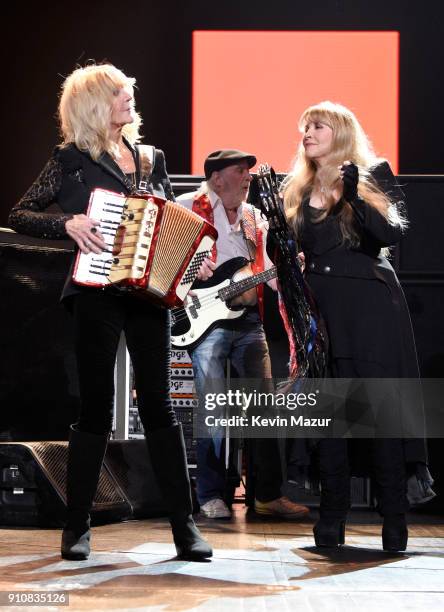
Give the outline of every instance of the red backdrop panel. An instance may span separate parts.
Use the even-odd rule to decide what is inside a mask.
[[[354,32],[194,31],[193,37],[192,166],[191,171],[198,174],[203,172],[203,160],[210,151],[222,148],[237,148],[254,153],[260,162],[268,161],[277,171],[288,171],[300,139],[297,123],[302,111],[310,105],[326,99],[341,103],[353,110],[372,141],[377,154],[388,159],[396,173],[398,169],[398,80],[399,32]]]

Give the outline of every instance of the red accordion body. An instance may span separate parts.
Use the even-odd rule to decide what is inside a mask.
[[[169,308],[181,305],[193,282],[204,258],[210,256],[213,245],[217,238],[217,231],[212,225],[193,212],[176,203],[148,194],[140,194],[127,196],[96,188],[92,193],[87,215],[100,221],[99,229],[107,242],[107,249],[99,255],[78,253],[74,269],[73,280],[78,284],[99,287],[113,285],[125,288]]]

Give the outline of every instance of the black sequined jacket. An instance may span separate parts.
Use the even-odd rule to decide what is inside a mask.
[[[129,194],[132,184],[109,154],[103,154],[96,163],[87,152],[81,151],[73,144],[64,146],[57,146],[39,176],[21,199],[12,209],[9,216],[9,226],[17,232],[38,237],[52,239],[64,239],[68,237],[65,228],[66,221],[76,214],[84,214],[87,209],[91,191],[95,188],[101,188],[120,193]],[[156,148],[155,161],[148,190],[156,195],[175,200],[166,170],[164,153]],[[71,280],[70,270],[62,295],[62,299],[70,295],[91,289],[75,285]],[[133,152],[137,168],[139,168],[139,150],[126,142]],[[56,213],[45,212],[52,204],[57,204],[62,212]]]

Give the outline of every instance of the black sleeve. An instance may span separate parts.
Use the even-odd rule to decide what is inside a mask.
[[[11,228],[20,233],[43,238],[58,239],[64,239],[68,237],[65,228],[66,221],[72,218],[72,214],[51,214],[44,212],[50,205],[56,203],[62,180],[62,166],[57,147],[49,160],[38,177],[18,203],[11,210],[8,221]]]
[[[371,169],[371,176],[381,191],[383,191],[396,206],[401,206],[405,200],[405,196],[394,175],[388,162],[384,161]]]
[[[354,211],[356,219],[361,227],[362,231],[366,233],[379,243],[382,248],[396,244],[400,239],[402,235],[402,229],[400,225],[391,225],[388,221],[378,210],[359,197],[350,203]],[[385,161],[371,169],[371,176],[376,184],[390,199],[394,206],[399,206],[404,199],[404,195],[396,180],[388,163]]]
[[[153,172],[153,182],[156,182],[161,185],[165,194],[165,198],[171,201],[175,201],[175,197],[173,191],[167,172],[164,152],[160,149],[156,149],[155,154],[155,164]]]

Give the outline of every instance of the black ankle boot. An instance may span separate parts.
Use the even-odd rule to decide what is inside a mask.
[[[327,517],[321,517],[313,528],[316,547],[337,547],[344,544],[345,540],[345,519],[341,518]]]
[[[86,560],[90,553],[90,512],[97,487],[101,468],[108,441],[108,435],[99,435],[78,431],[71,427],[68,455],[66,488],[67,506],[67,521],[62,534],[61,551],[62,558],[69,560]]]
[[[382,536],[383,550],[390,552],[397,552],[406,550],[408,538],[408,530],[407,528],[405,514],[398,514],[385,516],[384,517],[382,532]]]
[[[148,449],[158,484],[167,507],[175,545],[178,557],[193,560],[202,560],[212,556],[212,549],[201,535],[192,517],[192,505],[190,483],[186,458],[185,447],[181,424],[156,430],[146,435]]]
[[[75,513],[71,513],[66,524],[62,534],[61,552],[62,558],[69,560],[84,560],[88,559],[90,552],[90,540],[91,536],[89,515],[86,517],[75,517]]]
[[[173,537],[178,557],[183,559],[196,560],[200,560],[208,558],[212,556],[212,550],[210,546],[201,535],[191,515],[188,515],[184,521],[180,519],[170,519],[172,528]]]

